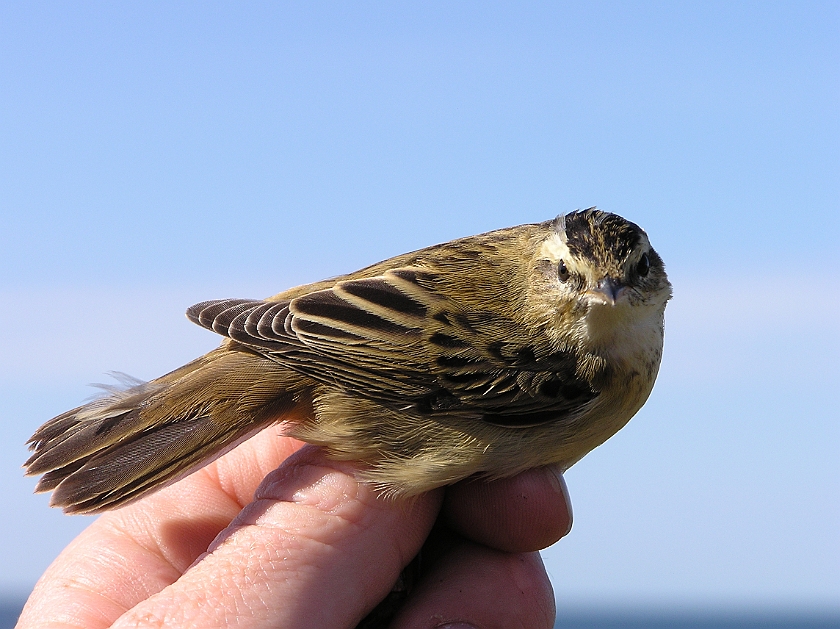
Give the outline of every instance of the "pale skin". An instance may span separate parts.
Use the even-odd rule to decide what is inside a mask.
[[[319,450],[280,435],[280,428],[269,428],[196,473],[133,504],[101,516],[63,551],[38,583],[20,619],[18,629],[161,627],[308,628],[353,627],[388,593],[404,565],[418,552],[436,519],[453,532],[453,543],[428,569],[391,626],[398,629],[429,629],[448,625],[486,629],[508,627],[548,629],[554,624],[554,595],[537,551],[555,542],[571,529],[571,510],[561,474],[548,468],[535,469],[503,481],[462,483],[422,495],[409,502],[383,499],[356,478],[354,464],[328,461]]]

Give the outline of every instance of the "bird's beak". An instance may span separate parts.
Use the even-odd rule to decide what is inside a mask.
[[[596,302],[604,305],[615,306],[617,300],[625,287],[616,279],[605,277],[600,281],[596,287],[588,290],[586,294]]]

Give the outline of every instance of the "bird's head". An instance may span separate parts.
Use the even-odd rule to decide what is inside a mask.
[[[554,328],[567,339],[572,335],[579,341],[601,344],[614,342],[616,333],[626,334],[628,329],[658,323],[660,327],[664,308],[672,293],[662,259],[651,246],[646,233],[637,225],[617,215],[592,208],[559,216],[546,225],[549,232],[538,252],[538,261],[544,282],[542,300],[545,305],[552,304]]]
[[[652,247],[645,232],[637,225],[617,215],[592,208],[559,216],[551,224],[552,232],[541,249],[542,258],[556,266],[557,286],[562,296],[588,308],[600,306],[614,307],[625,306],[663,306],[671,296],[671,286],[667,278],[662,260]]]

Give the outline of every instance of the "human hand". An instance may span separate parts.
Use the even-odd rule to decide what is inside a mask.
[[[402,569],[418,552],[436,521],[453,533],[445,551],[427,567],[391,627],[424,629],[459,622],[485,628],[514,626],[548,628],[555,622],[553,593],[537,551],[569,532],[571,513],[562,477],[542,468],[509,479],[491,482],[464,482],[405,501],[382,500],[370,486],[355,480],[353,464],[326,460],[319,450],[281,436],[280,428],[269,428],[198,472],[134,504],[101,516],[65,549],[39,581],[19,620],[18,629],[83,627],[89,629],[128,627],[353,627],[390,592]]]

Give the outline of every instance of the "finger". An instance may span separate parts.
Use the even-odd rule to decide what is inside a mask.
[[[108,627],[129,609],[175,582],[252,498],[254,491],[267,473],[278,466],[292,453],[301,447],[301,443],[281,436],[280,428],[274,427],[265,430],[208,466],[177,483],[124,508],[102,515],[67,547],[42,576],[26,604],[19,621],[18,628],[51,627],[86,627],[92,629]]]
[[[354,465],[329,461],[315,448],[305,448],[290,458],[284,466],[269,475],[257,491],[255,499],[211,545],[207,552],[179,580],[140,604],[117,621],[113,627],[144,627],[183,626],[252,628],[265,626],[302,628],[354,626],[389,592],[400,572],[420,548],[438,513],[442,492],[434,492],[405,503],[380,498],[370,486],[356,479]]]
[[[547,547],[566,535],[572,527],[572,509],[567,489],[562,474],[553,468],[547,467],[527,471],[514,477],[490,481],[480,479],[464,481],[447,489],[443,510],[443,514],[449,526],[466,537],[497,549],[512,552],[529,552]]]
[[[452,625],[459,628],[478,627],[485,629],[520,627],[527,629],[549,629],[554,626],[555,610],[553,590],[538,553],[506,553],[480,545],[465,541],[441,559],[425,574],[408,601],[391,625],[392,629],[429,629]]]

